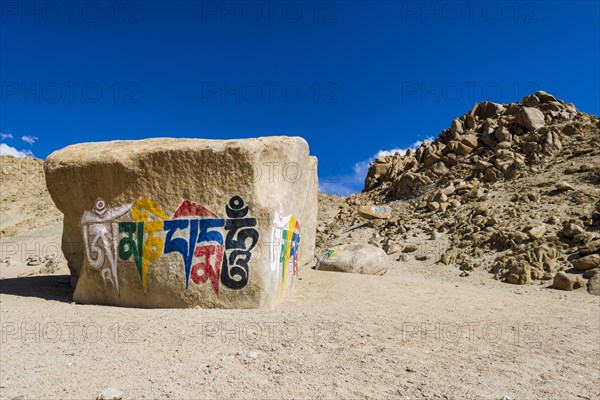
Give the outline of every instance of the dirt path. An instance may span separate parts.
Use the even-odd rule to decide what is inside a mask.
[[[303,269],[294,295],[277,310],[145,310],[71,304],[67,276],[38,276],[0,280],[0,317],[2,328],[0,360],[0,398],[9,399],[23,394],[27,399],[49,398],[94,399],[106,386],[123,390],[126,399],[139,398],[470,398],[500,399],[504,396],[516,399],[596,399],[600,397],[600,299],[583,291],[567,293],[536,286],[518,287],[482,278],[480,285],[457,277],[453,270],[445,279],[420,273],[421,266],[414,262],[394,265],[388,276],[376,277]],[[413,266],[413,274],[402,273]]]

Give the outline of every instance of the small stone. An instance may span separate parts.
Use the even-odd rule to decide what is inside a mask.
[[[562,234],[568,238],[572,238],[585,232],[584,228],[574,223],[568,223],[563,226],[562,233],[564,233]]]
[[[439,203],[434,201],[427,203],[427,207],[432,211],[436,211],[439,207]]]
[[[561,191],[566,191],[575,190],[575,188],[570,184],[566,182],[562,181],[558,182],[555,185],[556,190]]]
[[[394,243],[393,243],[387,247],[386,253],[389,255],[397,253],[401,251],[402,251],[402,246],[398,244]]]
[[[468,272],[464,271],[463,270],[459,276],[460,277],[467,277],[471,275]]]
[[[258,357],[258,353],[255,351],[250,351],[246,354],[248,358],[255,359]]]
[[[404,262],[408,262],[410,260],[410,256],[407,254],[402,254],[398,257],[397,261]]]
[[[105,388],[99,395],[96,400],[121,400],[124,394],[123,392],[117,389],[113,388]]]
[[[546,231],[546,227],[543,225],[539,225],[541,226],[536,226],[531,228],[527,233],[530,238],[534,240],[537,239],[541,238],[545,235]]]
[[[403,250],[404,253],[409,253],[414,252],[418,250],[418,248],[417,244],[411,243],[407,243],[409,244],[406,244]]]
[[[484,203],[479,205],[474,209],[474,216],[475,216],[486,213],[491,207],[492,206],[488,203]]]

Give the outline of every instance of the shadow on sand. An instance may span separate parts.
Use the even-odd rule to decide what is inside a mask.
[[[29,297],[36,297],[44,299],[72,303],[73,294],[73,290],[70,285],[70,275],[40,275],[34,276],[0,279],[0,294],[4,294],[11,295]]]

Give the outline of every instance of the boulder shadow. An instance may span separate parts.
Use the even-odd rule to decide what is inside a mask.
[[[73,301],[73,289],[71,288],[69,275],[39,275],[33,276],[0,279],[0,294],[28,297],[36,297],[48,300],[70,303]]]

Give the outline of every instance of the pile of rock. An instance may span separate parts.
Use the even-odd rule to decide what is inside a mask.
[[[595,116],[579,112],[573,104],[568,104],[543,91],[524,97],[522,102],[509,104],[479,103],[468,113],[458,118],[432,142],[425,142],[415,151],[379,158],[370,166],[363,193],[349,196],[332,222],[321,228],[321,240],[331,240],[341,229],[366,221],[360,217],[360,206],[375,204],[393,205],[395,210],[388,219],[367,220],[368,225],[378,229],[369,243],[396,251],[409,235],[428,233],[433,241],[442,235],[447,236],[451,244],[438,260],[443,264],[456,265],[464,272],[479,267],[487,268],[498,279],[515,284],[528,284],[536,281],[553,283],[556,288],[575,288],[584,285],[594,274],[600,266],[600,214],[597,201],[600,197],[600,120]]]

